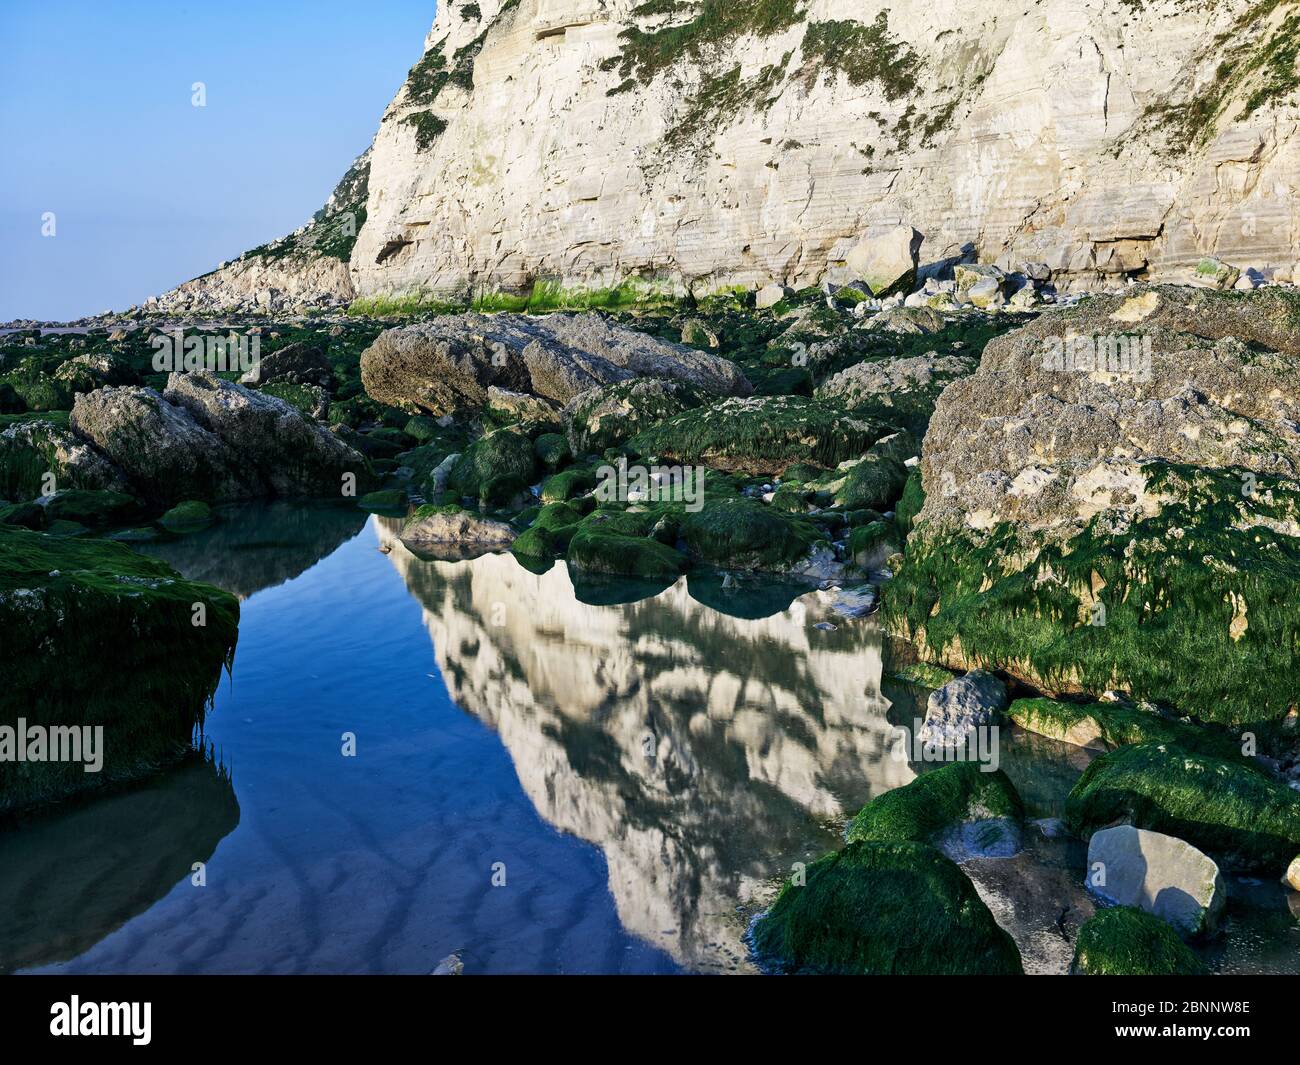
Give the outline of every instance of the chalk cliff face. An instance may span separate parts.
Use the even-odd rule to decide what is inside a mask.
[[[590,288],[638,277],[698,292],[729,284],[809,284],[844,272],[848,250],[874,229],[908,222],[924,234],[923,264],[964,257],[1009,264],[1045,262],[1067,284],[1094,285],[1124,274],[1177,279],[1207,253],[1286,281],[1300,258],[1300,4],[1292,0],[1045,0],[1023,5],[997,0],[645,0],[451,0],[440,6],[424,55],[384,115],[371,155],[365,221],[337,289],[361,295],[526,288],[539,279]]]

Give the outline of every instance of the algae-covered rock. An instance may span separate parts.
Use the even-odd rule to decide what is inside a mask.
[[[407,500],[407,495],[404,489],[383,489],[363,495],[358,501],[358,505],[364,509],[375,511],[399,511],[405,508]]]
[[[869,802],[850,823],[848,841],[915,841],[935,844],[951,855],[995,857],[1008,856],[1020,851],[1025,809],[1010,779],[999,769],[988,772],[977,762],[955,762],[922,774],[908,785],[885,792]]]
[[[596,476],[588,469],[572,468],[548,477],[542,484],[540,490],[541,498],[544,503],[562,502],[590,492],[596,485]]]
[[[190,531],[205,527],[213,521],[214,516],[210,506],[205,502],[198,500],[187,500],[166,511],[158,520],[159,524],[172,531]]]
[[[22,502],[57,489],[75,489],[128,491],[129,484],[122,472],[68,428],[46,420],[27,420],[0,429],[0,497]]]
[[[828,468],[861,456],[889,430],[875,422],[846,415],[836,407],[800,396],[763,396],[742,399],[730,398],[705,407],[688,410],[634,436],[628,445],[640,453],[683,463],[700,463],[715,469],[759,475],[780,474],[793,465],[812,462]]]
[[[1201,720],[1228,725],[1253,725],[1280,720],[1300,698],[1300,659],[1294,654],[1294,588],[1300,581],[1300,484],[1271,477],[1166,465],[1146,468],[1140,489],[1163,499],[1150,516],[1129,518],[1099,512],[1077,533],[1064,540],[1006,522],[986,529],[945,530],[920,518],[908,541],[905,567],[885,591],[883,610],[889,630],[918,642],[928,657],[959,669],[978,665],[999,669],[1052,696],[1124,689],[1137,699],[1167,704]],[[927,484],[926,509],[937,493]]]
[[[570,448],[566,437],[559,433],[544,433],[537,437],[534,443],[534,451],[537,458],[547,470],[554,471],[570,457]]]
[[[1067,802],[1066,819],[1073,833],[1087,839],[1094,832],[1121,822],[1163,833],[1185,840],[1215,858],[1226,870],[1247,872],[1256,871],[1280,875],[1300,847],[1300,794],[1251,765],[1192,752],[1171,744],[1144,743],[1122,747],[1093,761],[1078,781]]]
[[[916,518],[902,574],[887,589],[882,613],[891,631],[923,643],[929,656],[950,665],[997,667],[1053,696],[1121,689],[1205,721],[1254,726],[1279,720],[1300,696],[1292,591],[1300,575],[1300,294],[1272,288],[1255,293],[1220,293],[1161,286],[1088,299],[988,343],[978,371],[944,389],[927,432],[921,466],[925,504]]]
[[[234,597],[207,585],[184,580],[170,567],[110,541],[55,537],[0,524],[0,671],[0,744],[16,744],[18,727],[46,729],[51,743],[55,728],[77,729],[79,743],[87,738],[80,729],[102,727],[102,769],[86,773],[84,759],[56,761],[0,759],[0,810],[12,810],[143,776],[179,759],[190,746],[192,731],[203,719],[223,669],[232,662],[240,610]]]
[[[73,521],[94,529],[126,524],[140,516],[141,508],[139,501],[128,494],[105,489],[70,489],[42,497],[41,503],[45,507],[49,521]]]
[[[1023,973],[1019,953],[1011,937],[1001,929],[967,877],[956,864],[928,845],[911,842],[856,842],[807,866],[806,883],[788,882],[769,911],[753,926],[752,947],[761,961],[784,972],[883,975],[1010,975]]]
[[[847,509],[870,509],[881,511],[892,509],[894,502],[900,497],[907,480],[907,472],[902,463],[893,458],[877,455],[869,455],[847,470],[844,480],[834,497],[836,504]]]
[[[569,446],[575,454],[603,452],[622,443],[641,431],[681,412],[701,405],[709,394],[682,382],[653,379],[638,379],[604,386],[582,393],[567,404],[563,413]]]
[[[688,569],[688,560],[682,553],[652,538],[604,531],[598,528],[580,528],[569,542],[567,560],[572,569],[588,574],[632,577],[657,580],[677,577]]]
[[[1008,711],[1008,717],[1019,727],[1076,746],[1105,750],[1136,743],[1151,742],[1175,743],[1187,749],[1227,757],[1240,754],[1240,741],[1223,732],[1168,719],[1153,711],[1120,701],[1103,701],[1087,703],[1069,703],[1041,697],[1014,700]]]
[[[1076,975],[1149,976],[1202,975],[1207,970],[1169,924],[1159,918],[1132,907],[1117,906],[1099,911],[1080,927],[1071,972]]]
[[[447,481],[447,487],[461,495],[494,503],[507,502],[531,483],[536,471],[536,460],[532,440],[526,435],[506,428],[485,436],[468,447],[451,468]]]
[[[824,539],[819,530],[811,523],[766,507],[752,499],[710,500],[700,512],[686,514],[682,521],[682,535],[689,550],[700,559],[714,564],[738,568],[785,571],[807,556],[813,545]]]

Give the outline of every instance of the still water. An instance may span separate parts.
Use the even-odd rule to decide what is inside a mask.
[[[185,573],[229,589],[243,600],[238,655],[206,724],[207,753],[141,787],[0,832],[0,971],[187,973],[427,973],[455,952],[469,973],[610,973],[753,972],[741,937],[791,866],[839,845],[845,821],[869,798],[915,776],[896,755],[892,719],[912,711],[882,692],[881,637],[873,619],[846,622],[830,613],[828,594],[768,583],[750,586],[694,574],[665,589],[573,585],[563,563],[538,576],[503,554],[453,562],[416,557],[395,539],[396,522],[345,508],[274,504],[234,509],[212,530],[146,549]],[[1058,972],[1070,953],[1052,920],[1063,904],[1085,910],[1078,847],[1042,842],[1030,854],[987,873],[980,888],[1020,943],[1029,969]],[[1300,930],[1276,888],[1246,885],[1261,896],[1210,956],[1219,970],[1300,972]],[[1008,743],[1004,763],[1037,816],[1054,814],[1086,756],[1024,737]]]

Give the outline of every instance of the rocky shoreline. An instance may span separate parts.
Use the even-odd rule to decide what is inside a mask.
[[[1213,937],[1235,875],[1282,880],[1300,892],[1300,622],[1290,594],[1300,580],[1300,295],[1288,288],[1134,286],[1081,299],[1059,297],[1034,272],[959,263],[946,277],[917,278],[915,248],[888,241],[858,257],[862,279],[795,292],[782,287],[540,315],[460,307],[403,320],[320,314],[193,321],[145,317],[82,323],[71,332],[14,322],[0,339],[0,609],[33,638],[1,652],[14,677],[0,717],[95,724],[142,739],[102,782],[137,779],[184,747],[236,642],[236,601],[114,544],[184,537],[223,519],[227,505],[258,499],[328,500],[390,516],[417,557],[451,560],[507,551],[535,574],[564,561],[584,602],[617,603],[658,593],[689,572],[819,587],[839,601],[844,625],[876,610],[901,649],[894,667],[926,710],[917,741],[934,753],[1007,729],[1037,733],[1090,752],[1057,827],[1111,875],[1089,889],[1104,906],[1072,936],[1076,972],[1193,972],[1201,965],[1182,943]],[[844,848],[801,871],[751,933],[755,954],[778,971],[1021,971],[1021,954],[990,911],[980,870],[1024,854],[1029,826],[1015,784],[971,760],[931,768],[925,755],[916,782],[876,798],[853,819]],[[257,339],[258,365],[158,367],[158,340],[177,328],[199,340]],[[175,683],[146,713],[139,693],[99,677],[96,664],[124,624],[168,649],[132,637],[135,682],[154,692],[164,671]],[[7,810],[65,797],[84,784],[28,768],[22,782],[4,788]],[[897,894],[917,919],[902,928],[891,914]],[[66,680],[48,682],[54,655]]]

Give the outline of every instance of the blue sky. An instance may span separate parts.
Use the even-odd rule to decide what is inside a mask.
[[[320,207],[353,158],[367,147],[384,109],[417,59],[435,12],[435,0],[222,0],[216,4],[168,0],[0,0],[0,304],[0,322],[17,317],[60,320],[130,306],[302,224]],[[207,107],[193,107],[191,86],[206,83]],[[56,236],[42,237],[42,215],[55,212]]]

